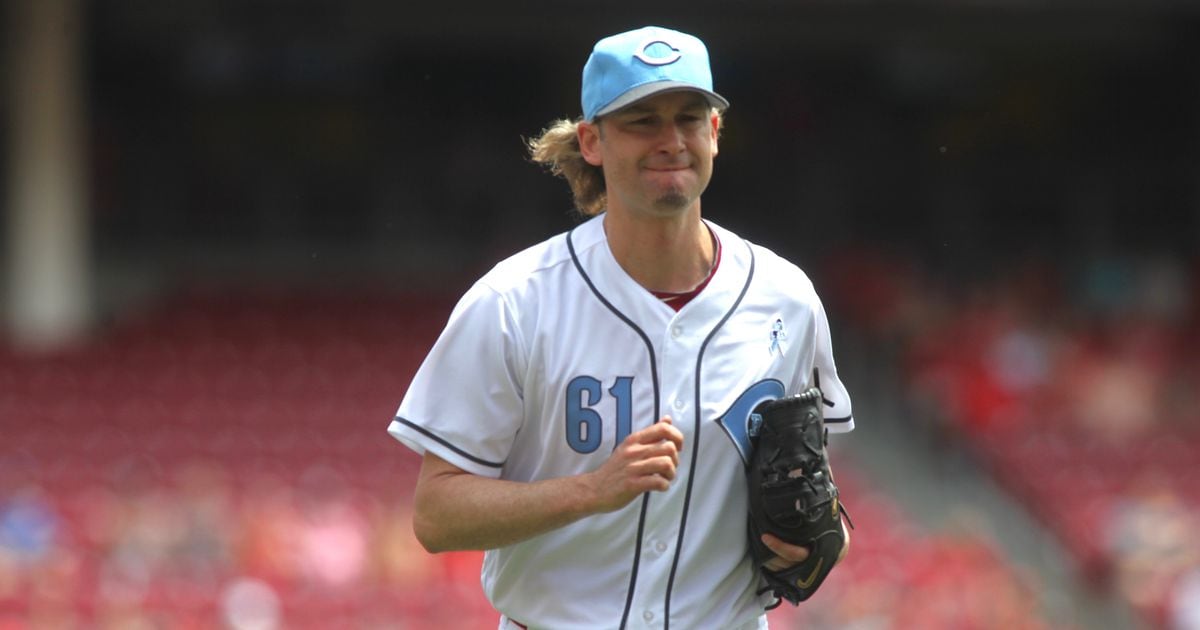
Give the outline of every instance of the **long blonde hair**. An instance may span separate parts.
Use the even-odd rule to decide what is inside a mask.
[[[528,140],[527,144],[533,162],[546,166],[553,175],[562,177],[569,183],[576,207],[584,216],[595,216],[604,210],[606,203],[605,181],[602,168],[588,163],[581,154],[578,137],[578,126],[582,119],[571,120],[559,119],[544,129],[540,136]]]
[[[574,120],[562,119],[555,121],[538,136],[527,141],[532,161],[547,167],[553,175],[563,177],[570,186],[576,208],[585,216],[594,216],[603,212],[606,206],[606,187],[602,168],[588,163],[581,154],[578,137],[578,125],[582,122],[582,118]],[[722,111],[713,109],[718,118],[718,134],[722,128],[724,117]]]

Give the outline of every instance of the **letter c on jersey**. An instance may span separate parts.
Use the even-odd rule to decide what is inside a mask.
[[[731,406],[727,412],[717,420],[733,442],[741,457],[744,465],[748,466],[752,449],[748,433],[748,426],[751,413],[760,403],[781,398],[785,395],[785,389],[782,382],[774,379],[767,379],[754,384],[739,396]]]
[[[653,38],[646,41],[638,48],[638,52],[634,55],[637,59],[648,65],[657,66],[668,65],[677,61],[681,58],[680,50],[661,38]],[[660,57],[651,57],[646,51],[655,44],[662,44],[668,47],[672,52],[668,55]]]

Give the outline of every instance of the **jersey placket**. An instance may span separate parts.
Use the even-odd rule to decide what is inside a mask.
[[[691,455],[689,446],[696,437],[694,432],[695,422],[693,406],[690,400],[694,387],[693,376],[697,350],[702,336],[701,331],[695,330],[693,318],[676,316],[670,321],[661,337],[659,366],[664,415],[670,415],[674,424],[684,435],[684,446],[676,476],[668,492],[651,494],[642,549],[642,571],[629,619],[629,627],[663,628],[665,624],[667,590],[670,584],[686,499],[686,487]]]

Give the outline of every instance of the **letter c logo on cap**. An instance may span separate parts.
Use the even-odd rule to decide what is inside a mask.
[[[681,54],[678,49],[666,41],[660,38],[653,38],[644,42],[638,49],[634,56],[647,65],[656,66],[668,65],[677,61],[681,58]],[[651,57],[647,54],[647,50],[653,45],[659,43],[663,44],[671,49],[672,53],[664,57]]]

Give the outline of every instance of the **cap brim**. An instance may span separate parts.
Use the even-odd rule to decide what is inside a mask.
[[[729,105],[727,100],[714,92],[700,88],[693,84],[684,82],[664,80],[651,82],[636,86],[625,92],[608,104],[600,109],[592,116],[592,121],[596,118],[616,111],[648,97],[666,92],[679,91],[695,91],[705,96],[711,106],[720,110],[728,109]]]

